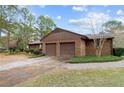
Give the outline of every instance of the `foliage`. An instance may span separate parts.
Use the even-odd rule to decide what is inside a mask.
[[[99,69],[94,69],[78,70],[74,70],[60,69],[56,69],[46,73],[47,74],[42,74],[34,78],[32,78],[32,79],[22,83],[22,84],[17,85],[17,86],[26,87],[124,87],[124,68],[105,69],[101,69],[101,68]]]
[[[117,61],[123,59],[121,57],[113,56],[102,56],[100,57],[96,56],[77,56],[73,57],[67,62],[72,63],[86,63],[99,62],[106,62]]]
[[[18,12],[17,6],[11,5],[3,5],[1,6],[0,7],[0,20],[3,22],[0,22],[1,24],[0,23],[0,28],[3,28],[7,30],[8,31],[7,34],[8,34],[7,39],[8,49],[9,47],[9,46],[11,34],[13,31],[12,32],[13,23],[17,20]]]
[[[25,52],[37,55],[43,54],[42,53],[41,49],[26,49]]]
[[[42,54],[41,50],[39,49],[34,49],[33,54],[39,55]]]
[[[29,58],[35,58],[44,56],[44,55],[41,50],[42,49],[26,49],[25,52],[28,53],[29,53]]]
[[[5,52],[9,54],[9,55],[20,54],[21,52],[19,49],[15,48],[8,48],[10,49]]]
[[[35,54],[30,54],[29,58],[35,58],[44,56],[44,54],[37,54],[39,55]]]
[[[10,52],[11,53],[15,52],[16,48],[9,48]]]
[[[113,20],[111,21],[109,21],[103,24],[104,28],[105,26],[105,31],[113,33],[114,38],[113,41],[113,47],[116,48],[121,48],[119,47],[123,48],[124,46],[123,42],[124,38],[124,33],[120,31],[123,31],[124,30],[124,26],[121,21]]]
[[[7,31],[7,40],[3,40],[3,42],[0,42],[0,47],[2,44],[2,47],[6,42],[9,49],[9,45],[12,41],[16,41],[17,48],[21,50],[25,50],[27,47],[27,43],[28,45],[29,41],[33,41],[34,40],[39,39],[48,33],[52,30],[54,29],[55,25],[55,24],[51,18],[47,18],[44,16],[40,15],[38,18],[31,13],[26,7],[22,8],[18,6],[12,5],[4,5],[0,6],[0,28],[8,30]],[[1,36],[0,38],[1,40]],[[4,41],[5,43],[3,43]]]
[[[56,25],[55,24],[51,18],[47,16],[39,16],[37,20],[37,28],[36,28],[40,36],[43,36],[47,34],[52,30],[55,29]]]
[[[124,56],[124,48],[114,48],[113,50],[113,54],[116,56]]]
[[[120,33],[118,33],[114,34],[113,45],[114,48],[124,48],[124,32]]]
[[[25,52],[28,53],[32,53],[34,49],[25,49]]]
[[[110,20],[112,21],[109,21],[103,24],[103,27],[105,27],[105,31],[109,32],[114,33],[118,32],[122,27],[122,22],[120,21],[114,20]]]

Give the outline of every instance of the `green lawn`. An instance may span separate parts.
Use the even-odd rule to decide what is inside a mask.
[[[47,87],[81,87],[85,86],[86,87],[90,86],[91,88],[91,86],[102,87],[113,87],[111,86],[116,87],[123,86],[124,88],[124,68],[118,68],[116,69],[108,69],[104,70],[106,69],[97,70],[99,69],[95,70],[91,69],[87,70],[69,70],[57,69],[50,71],[50,72],[43,75],[40,75],[28,81],[23,83],[23,84],[18,85],[16,86],[27,87],[40,87],[38,86]]]
[[[115,56],[103,56],[99,57],[95,56],[77,56],[70,58],[70,60],[66,62],[73,63],[83,63],[96,62],[105,62],[118,61],[122,59],[121,57]]]

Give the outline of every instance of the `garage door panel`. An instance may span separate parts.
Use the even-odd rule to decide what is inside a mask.
[[[74,56],[75,54],[75,43],[73,42],[69,42],[67,43],[61,43],[60,46],[60,55],[63,56]]]
[[[46,45],[46,55],[51,56],[56,56],[56,44],[54,43],[49,43],[47,44]]]

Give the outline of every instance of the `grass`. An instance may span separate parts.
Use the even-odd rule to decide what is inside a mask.
[[[118,61],[122,59],[122,57],[114,56],[103,56],[99,57],[95,56],[76,56],[74,57],[73,57],[69,60],[66,62],[71,63],[86,63],[99,62],[105,62]]]
[[[124,87],[124,68],[117,68],[115,69],[100,69],[94,70],[96,69],[89,70],[91,69],[85,70],[69,70],[57,69],[47,73],[43,75],[40,75],[30,80],[16,86],[25,87],[94,87],[92,86],[97,87]]]

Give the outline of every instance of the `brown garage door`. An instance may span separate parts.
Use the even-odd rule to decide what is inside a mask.
[[[46,55],[51,56],[56,56],[56,44],[54,43],[49,43],[47,44],[46,45]]]
[[[61,43],[60,46],[60,55],[63,56],[74,56],[75,54],[75,43],[73,42],[69,42],[67,43]]]

